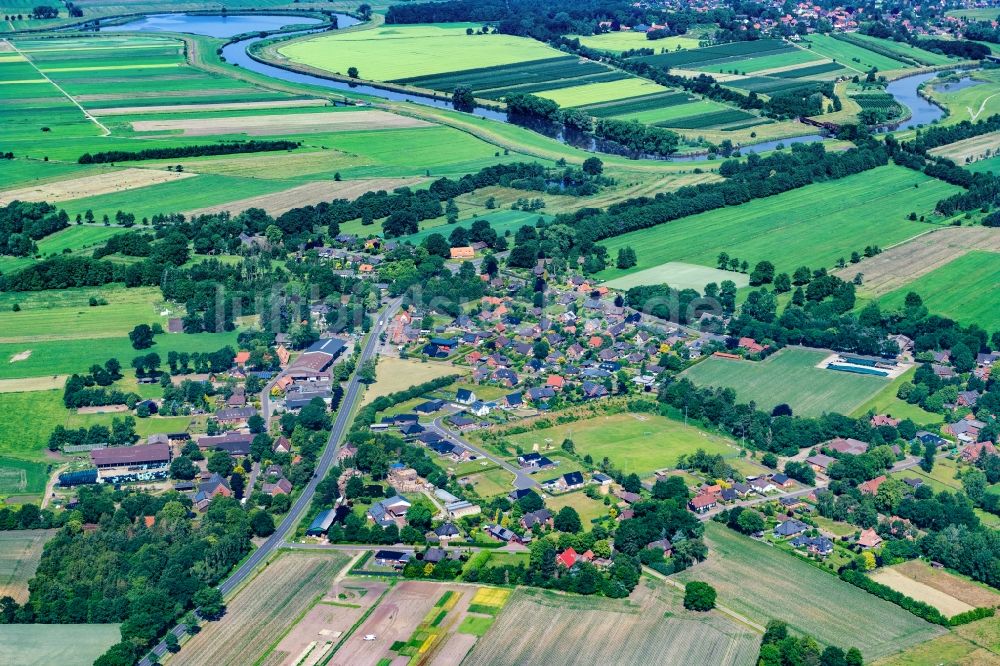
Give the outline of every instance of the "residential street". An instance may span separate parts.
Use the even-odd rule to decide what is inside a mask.
[[[445,427],[442,422],[442,417],[437,417],[428,428],[446,440],[464,446],[479,455],[486,458],[515,475],[513,487],[517,489],[528,488],[539,488],[540,484],[526,471],[506,461],[502,458],[483,449]]]

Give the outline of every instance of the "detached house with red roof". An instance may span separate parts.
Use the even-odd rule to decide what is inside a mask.
[[[868,481],[862,482],[858,487],[861,493],[871,495],[876,495],[879,487],[888,479],[884,474]]]
[[[579,557],[575,550],[571,547],[556,556],[556,562],[560,565],[568,569],[575,565]]]

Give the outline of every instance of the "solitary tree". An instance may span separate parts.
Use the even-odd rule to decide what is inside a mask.
[[[348,76],[355,79],[359,77],[359,73],[358,68],[354,66],[350,66],[347,71]]]
[[[716,597],[716,590],[710,585],[706,583],[698,581],[693,581],[686,584],[683,603],[684,607],[690,610],[705,612],[715,607]]]
[[[153,333],[151,327],[146,324],[139,324],[129,334],[130,341],[134,349],[146,349],[152,346],[153,342]]]
[[[452,103],[455,110],[465,112],[472,112],[475,107],[475,98],[472,90],[466,86],[458,86],[453,90]]]

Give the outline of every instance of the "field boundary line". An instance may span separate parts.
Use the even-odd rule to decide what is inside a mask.
[[[346,632],[341,636],[339,641],[331,648],[325,659],[318,663],[317,666],[327,666],[339,650],[354,634],[371,615],[381,604],[386,596],[393,590],[396,584],[396,580],[391,580],[386,588],[378,598]]]
[[[759,624],[729,608],[717,603],[714,608],[738,623],[762,634],[766,631],[765,627]],[[661,573],[647,567],[643,567],[644,572],[682,591],[685,589],[685,585],[662,574]]]
[[[74,98],[61,87],[57,84],[44,72],[22,51],[10,40],[3,40],[8,44],[30,64],[38,73],[41,76],[77,107],[78,107],[85,117],[99,127],[104,132],[103,136],[111,136],[111,130],[92,115]]]

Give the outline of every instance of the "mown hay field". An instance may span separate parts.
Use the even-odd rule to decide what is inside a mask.
[[[492,627],[478,643],[463,663],[472,666],[511,664],[533,664],[566,665],[586,663],[617,664],[657,663],[662,664],[711,664],[719,666],[749,666],[755,664],[759,635],[715,613],[704,614],[687,611],[680,604],[680,593],[659,582],[642,581],[630,600],[613,600],[565,595],[525,587],[516,590]]]
[[[825,572],[791,555],[737,533],[716,523],[708,522],[705,536],[710,553],[707,561],[674,576],[681,582],[696,580],[710,581],[718,592],[719,603],[761,624],[773,619],[785,621],[795,630],[810,634],[822,643],[845,647],[856,646],[868,661],[900,651],[940,635],[945,629],[926,622],[893,604],[873,596],[841,580],[833,572]]]
[[[56,530],[42,530],[24,530],[0,531],[0,597],[11,596],[19,603],[24,603],[28,597],[28,582],[34,575],[41,557],[44,543],[55,534]],[[0,460],[0,471],[6,470]]]

